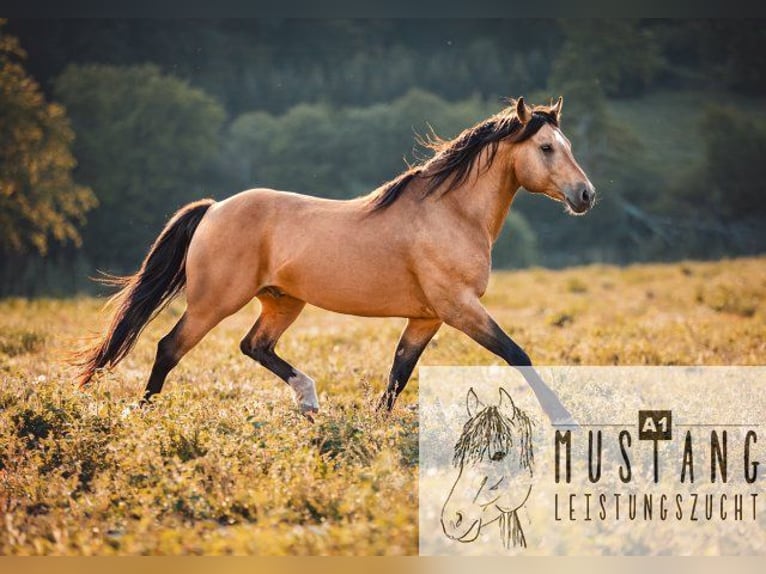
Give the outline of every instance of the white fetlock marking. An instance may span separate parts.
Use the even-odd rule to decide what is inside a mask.
[[[319,406],[315,382],[309,377],[302,373],[298,372],[295,376],[289,378],[288,383],[294,391],[294,396],[296,403],[302,412],[311,411],[318,411]]]

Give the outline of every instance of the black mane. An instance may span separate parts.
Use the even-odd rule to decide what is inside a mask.
[[[514,446],[519,449],[520,467],[525,468],[531,468],[534,460],[533,449],[531,439],[531,422],[525,412],[513,405],[514,416],[512,420],[502,415],[497,407],[493,406],[486,407],[465,423],[462,434],[454,448],[453,465],[458,466],[465,464],[476,464],[487,458],[491,457],[494,452],[500,451],[508,453]]]
[[[515,101],[510,107],[470,128],[465,130],[452,140],[443,140],[433,135],[427,139],[419,138],[419,143],[434,151],[434,155],[426,161],[412,167],[381,187],[372,200],[373,211],[383,209],[394,203],[414,179],[419,178],[427,181],[423,196],[429,195],[442,186],[445,182],[449,182],[443,193],[447,193],[465,182],[468,175],[486,146],[490,146],[487,168],[491,166],[495,158],[500,141],[507,138],[515,142],[522,142],[536,134],[546,123],[558,127],[557,117],[548,107],[538,106],[533,109],[529,121],[523,125],[515,113]]]

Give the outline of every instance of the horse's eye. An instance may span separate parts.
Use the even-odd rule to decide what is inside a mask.
[[[552,152],[553,150],[552,146],[549,144],[544,144],[540,146],[540,148],[543,152],[548,153]]]
[[[504,459],[506,455],[506,453],[502,451],[497,451],[491,455],[491,459],[494,461],[500,461]]]

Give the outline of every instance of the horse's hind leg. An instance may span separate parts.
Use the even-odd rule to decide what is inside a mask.
[[[311,419],[311,413],[318,411],[319,405],[314,381],[277,355],[274,350],[277,342],[286,329],[295,321],[305,306],[305,302],[287,295],[272,291],[259,293],[258,298],[262,306],[261,313],[253,327],[241,342],[240,347],[243,353],[255,360],[284,381],[294,390],[296,402],[304,415]]]
[[[409,319],[398,343],[393,364],[389,376],[388,387],[378,403],[377,411],[385,407],[389,412],[393,407],[396,399],[405,387],[417,362],[425,348],[443,323],[438,319]]]
[[[221,312],[208,312],[202,313],[190,306],[185,312],[170,332],[159,341],[155,361],[141,403],[146,404],[153,395],[161,391],[167,376],[183,357],[189,351],[216,325],[230,313]]]

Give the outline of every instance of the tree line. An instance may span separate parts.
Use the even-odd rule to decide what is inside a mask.
[[[370,191],[427,153],[413,144],[414,134],[432,129],[446,138],[502,108],[502,97],[523,95],[538,103],[565,94],[564,127],[583,166],[604,194],[587,222],[564,217],[559,205],[522,195],[492,255],[496,266],[563,265],[596,261],[618,262],[759,252],[764,249],[763,208],[758,199],[766,124],[757,104],[766,93],[766,83],[757,53],[765,32],[759,22],[665,21],[454,21],[434,23],[415,21],[90,21],[11,22],[0,27],[0,253],[0,292],[69,292],[86,288],[85,278],[97,269],[120,273],[132,271],[168,217],[180,206],[203,195],[221,199],[249,187],[266,186],[343,199]],[[747,97],[747,110],[713,99],[695,113],[695,137],[700,138],[700,156],[686,165],[653,165],[638,125],[615,113],[615,101],[628,108],[643,96],[673,90]]]

